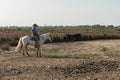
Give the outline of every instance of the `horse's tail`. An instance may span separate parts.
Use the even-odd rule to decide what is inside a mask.
[[[17,47],[16,46],[15,51],[18,51],[16,52],[20,51],[20,50],[22,47],[23,46],[22,41],[22,37],[20,37]]]

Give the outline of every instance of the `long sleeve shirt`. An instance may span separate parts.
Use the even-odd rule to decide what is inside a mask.
[[[32,34],[34,35],[38,34],[36,28],[32,27]]]

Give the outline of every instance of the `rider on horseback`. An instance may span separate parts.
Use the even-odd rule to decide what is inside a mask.
[[[33,24],[32,29],[32,37],[35,41],[35,48],[38,48],[40,43],[39,42],[39,35],[36,28],[39,26],[37,24]]]

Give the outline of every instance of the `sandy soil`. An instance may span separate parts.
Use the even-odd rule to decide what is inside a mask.
[[[100,40],[98,41],[84,41],[80,42],[64,43],[58,43],[46,44],[42,46],[42,57],[36,57],[35,54],[35,50],[30,50],[32,48],[29,48],[29,53],[31,55],[30,57],[26,57],[24,56],[20,53],[12,53],[9,51],[1,51],[0,54],[0,80],[120,80],[120,58],[118,57],[107,56],[105,53],[106,52],[120,50],[120,40]],[[15,48],[11,48],[12,51]]]

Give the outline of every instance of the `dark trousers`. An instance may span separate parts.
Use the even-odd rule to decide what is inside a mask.
[[[36,48],[39,47],[39,43],[40,45],[39,40],[39,35],[36,34],[34,35],[33,36],[35,42],[35,46]]]

